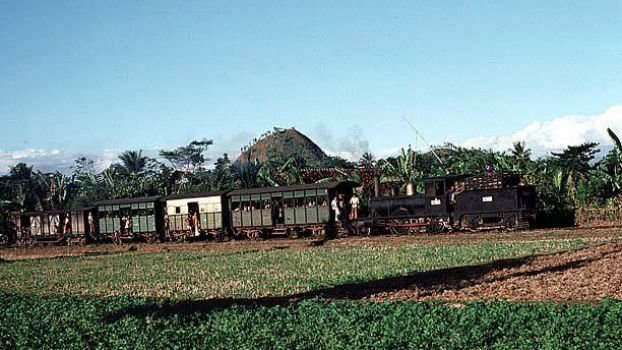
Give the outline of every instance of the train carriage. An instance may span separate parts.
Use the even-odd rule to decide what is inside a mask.
[[[231,229],[235,236],[255,238],[276,234],[295,235],[303,235],[307,234],[318,235],[337,229],[333,212],[330,209],[330,202],[338,194],[344,195],[346,203],[352,194],[354,189],[359,184],[349,181],[335,182],[260,188],[244,189],[232,191],[227,195],[229,207]]]
[[[151,196],[111,200],[107,200],[96,203],[98,215],[99,234],[105,240],[111,240],[117,243],[139,239],[148,242],[154,242],[158,240],[162,231],[162,206],[160,202],[161,196]],[[132,221],[127,225],[128,217]]]
[[[91,241],[92,237],[97,236],[97,229],[93,223],[93,218],[96,212],[94,207],[93,207],[66,210],[18,212],[11,213],[11,219],[12,225],[15,229],[15,237],[12,238],[17,244],[24,245],[41,243],[68,244],[83,244]]]
[[[162,198],[164,203],[165,226],[164,224],[165,237],[170,240],[186,240],[190,238],[199,238],[209,235],[215,238],[219,238],[223,236],[228,220],[228,216],[226,215],[228,202],[225,195],[228,191],[210,191],[206,192],[190,193],[172,195]],[[193,230],[193,216],[196,212],[198,224]]]

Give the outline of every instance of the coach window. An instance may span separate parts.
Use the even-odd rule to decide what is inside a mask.
[[[283,193],[284,199],[284,208],[294,208],[295,206],[295,202],[293,196],[293,192],[285,192]]]
[[[258,195],[256,199],[254,195],[253,198],[251,201],[251,209],[253,210],[257,210],[261,209],[261,202]]]
[[[328,206],[328,194],[326,189],[321,189],[323,190],[318,190],[318,196],[317,194],[318,202],[319,206],[326,207],[324,206]]]
[[[305,198],[303,197],[296,197],[295,200],[295,207],[298,208],[304,208],[306,207]]]
[[[305,193],[305,200],[308,208],[309,207],[314,207],[318,205],[317,197],[316,194],[316,190],[306,190]]]
[[[242,211],[247,212],[249,212],[251,208],[251,206],[250,195],[244,195],[246,196],[241,196],[241,205]]]
[[[239,197],[232,197],[231,200],[231,210],[235,212],[241,211],[240,210],[240,206]]]
[[[264,209],[269,210],[271,207],[271,198],[270,194],[262,194],[261,197],[261,209]]]
[[[144,215],[147,216],[151,216],[155,215],[155,211],[153,207],[149,208],[144,209]]]

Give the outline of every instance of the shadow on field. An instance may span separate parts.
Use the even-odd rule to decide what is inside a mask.
[[[199,313],[207,313],[228,308],[234,306],[279,306],[294,305],[303,300],[313,298],[345,300],[358,300],[365,299],[375,294],[395,292],[400,290],[417,288],[422,297],[430,296],[445,290],[456,290],[476,285],[485,282],[495,282],[522,276],[531,276],[553,272],[559,272],[580,267],[602,258],[604,256],[573,260],[569,262],[562,261],[544,266],[536,266],[512,273],[507,273],[497,277],[484,277],[489,274],[503,269],[516,268],[529,264],[539,257],[550,256],[554,254],[543,254],[524,257],[503,259],[484,264],[447,268],[370,281],[349,283],[286,296],[275,297],[249,298],[220,298],[204,300],[156,303],[124,309],[106,316],[105,321],[114,322],[126,316],[144,317],[148,316],[161,317]]]

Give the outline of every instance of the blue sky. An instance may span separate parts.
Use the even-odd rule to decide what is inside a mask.
[[[250,139],[274,126],[298,128],[334,154],[352,155],[366,148],[381,155],[416,141],[400,117],[407,116],[432,143],[450,141],[477,146],[502,147],[522,134],[529,136],[539,126],[556,131],[531,140],[534,148],[548,149],[539,138],[563,137],[578,127],[590,128],[566,143],[589,138],[606,142],[594,125],[622,126],[622,80],[622,1],[519,1],[514,2],[472,1],[279,1],[103,1],[0,1],[0,167],[13,161],[87,154],[98,157],[116,150],[169,148],[203,137],[214,139],[213,158],[224,151],[233,152]]]

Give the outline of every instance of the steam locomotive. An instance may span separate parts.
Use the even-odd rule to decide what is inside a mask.
[[[490,174],[486,175],[461,175],[424,178],[424,193],[409,195],[380,196],[376,187],[376,195],[367,202],[368,215],[359,219],[350,219],[348,203],[359,183],[348,181],[222,191],[216,191],[98,201],[93,207],[59,211],[11,212],[12,232],[2,233],[3,242],[8,244],[27,245],[38,243],[77,244],[104,242],[142,241],[146,242],[194,240],[208,238],[265,238],[275,236],[333,236],[339,234],[383,233],[406,234],[419,232],[438,233],[453,230],[511,229],[531,227],[535,219],[536,192],[533,186],[526,185],[520,174]],[[342,215],[337,215],[331,204],[338,198]]]

